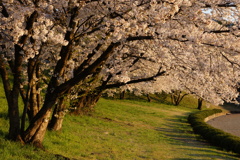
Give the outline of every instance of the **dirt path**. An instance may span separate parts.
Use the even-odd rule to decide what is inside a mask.
[[[208,121],[207,123],[216,128],[220,129],[224,131],[240,137],[240,114],[228,114],[230,115],[226,115],[215,118]]]
[[[230,112],[230,114],[228,114],[218,117],[212,119],[208,121],[207,122],[207,123],[216,128],[220,129],[224,131],[240,137],[240,106],[238,106],[231,104],[226,104],[222,106],[219,107],[222,109],[227,113],[228,112]]]

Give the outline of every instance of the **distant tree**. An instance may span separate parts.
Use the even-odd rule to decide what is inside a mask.
[[[183,93],[182,91],[174,90],[173,92],[172,90],[171,97],[172,103],[176,106],[178,106],[183,99],[184,97],[188,95],[188,93]]]
[[[120,99],[125,99],[125,91],[121,91],[120,94]]]
[[[202,98],[198,98],[198,109],[201,110],[202,110],[202,106],[203,100]]]

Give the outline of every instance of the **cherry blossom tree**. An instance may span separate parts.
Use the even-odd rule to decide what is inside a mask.
[[[72,96],[76,98],[75,105],[83,107],[87,104],[95,105],[103,90],[121,86],[132,87],[137,83],[156,80],[160,76],[168,74],[174,75],[181,82],[188,74],[195,80],[200,74],[202,80],[213,79],[222,80],[223,85],[233,88],[239,78],[239,1],[209,0],[123,0],[68,0],[64,1],[50,0],[0,0],[1,17],[0,34],[0,71],[9,108],[9,117],[10,123],[9,138],[14,140],[18,139],[25,143],[30,143],[40,148],[51,117],[53,121],[49,125],[54,128],[59,119],[63,118],[65,110],[64,103],[68,96]],[[220,86],[215,95],[227,98],[232,98],[228,89]],[[22,114],[20,114],[18,102],[19,96],[23,99],[24,107]],[[211,74],[205,76],[209,70],[204,70],[204,62],[209,62],[210,71],[214,73],[215,78]],[[204,8],[211,8],[212,14],[204,14]],[[186,85],[192,89],[197,81],[190,81],[194,84]],[[224,19],[227,22],[229,17],[233,18],[230,23],[222,23]],[[230,15],[222,19],[223,11]],[[27,115],[30,121],[29,125],[25,126]],[[208,92],[204,90],[203,94]]]
[[[31,143],[40,147],[48,124],[52,109],[56,105],[61,105],[64,95],[68,93],[74,86],[85,86],[98,76],[106,64],[112,65],[110,59],[114,59],[120,64],[124,49],[137,44],[133,41],[143,41],[142,44],[146,44],[146,40],[154,40],[153,30],[148,29],[148,22],[143,20],[152,17],[151,13],[154,9],[149,1],[139,1],[134,2],[124,1],[25,1],[18,1],[1,1],[1,73],[9,108],[10,125],[9,134],[10,139],[20,139],[25,143]],[[22,116],[21,126],[20,121],[18,99],[19,93],[24,101],[24,110]],[[25,131],[25,125],[26,115],[27,113],[31,123]],[[13,76],[13,82],[9,81],[9,76]],[[149,13],[144,10],[149,7]],[[99,83],[92,83],[97,87]],[[136,48],[136,56],[139,54]],[[143,13],[140,15],[135,13]],[[44,93],[44,97],[40,96]]]
[[[236,98],[239,93],[237,91],[237,87],[239,79],[239,50],[238,46],[239,40],[239,12],[235,3],[218,3],[214,5],[205,4],[207,5],[202,5],[202,12],[197,13],[205,17],[196,23],[196,21],[187,24],[183,19],[177,19],[175,15],[176,21],[169,21],[173,25],[182,28],[181,34],[172,36],[169,32],[170,37],[164,41],[167,46],[162,48],[167,56],[164,57],[164,61],[168,57],[172,63],[165,64],[165,66],[170,66],[167,69],[168,76],[160,77],[158,81],[153,83],[138,84],[131,88],[135,88],[131,91],[137,91],[140,93],[165,91],[169,93],[173,90],[182,90],[198,96],[200,105],[203,99],[215,104],[221,104],[225,101],[232,101],[236,102]],[[199,36],[196,42],[193,36]],[[129,89],[129,87],[124,87],[125,89]],[[207,10],[207,14],[203,13]],[[178,31],[173,33],[179,33]],[[173,40],[176,43],[172,43]],[[199,25],[203,23],[204,25]]]

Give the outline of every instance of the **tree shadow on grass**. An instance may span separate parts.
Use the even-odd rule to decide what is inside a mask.
[[[8,114],[4,112],[0,112],[0,119],[2,119],[7,120],[8,118]]]
[[[173,160],[188,160],[186,159],[196,160],[213,159],[230,160],[239,159],[239,155],[229,152],[225,152],[220,148],[214,146],[210,144],[199,136],[199,135],[194,134],[190,125],[187,121],[187,115],[182,115],[184,116],[176,116],[173,118],[169,118],[167,123],[162,127],[156,128],[156,130],[161,132],[164,135],[172,141],[169,142],[173,144],[171,145],[179,145],[180,142],[183,151],[186,151],[186,157],[195,157],[193,158],[184,158],[178,157],[180,158],[176,158]],[[176,146],[177,149],[180,146]],[[202,151],[203,153],[200,152]]]
[[[3,121],[1,122],[6,121],[8,120],[8,114],[4,112],[0,112],[0,121]],[[6,138],[7,134],[7,132],[1,129],[3,128],[1,126],[0,131],[0,137],[5,138]]]

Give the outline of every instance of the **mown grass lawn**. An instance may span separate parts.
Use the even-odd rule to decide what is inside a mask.
[[[96,108],[95,112],[90,116],[77,117],[68,115],[64,124],[63,130],[59,133],[48,132],[44,144],[49,152],[59,154],[77,159],[100,159],[104,160],[109,159],[123,160],[144,159],[155,160],[172,159],[195,159],[199,160],[210,159],[238,159],[235,154],[229,153],[219,150],[196,137],[192,132],[191,128],[187,122],[187,115],[196,110],[187,108],[161,104],[135,101],[121,100],[111,100],[101,99]]]
[[[208,144],[192,133],[192,129],[187,122],[187,117],[190,112],[196,111],[196,109],[187,108],[182,106],[178,107],[164,104],[125,100],[115,100],[101,99],[95,108],[95,112],[88,116],[75,116],[67,115],[64,124],[62,131],[58,132],[48,132],[44,141],[46,152],[37,150],[29,146],[22,146],[16,143],[8,141],[3,138],[7,135],[8,123],[6,111],[6,103],[3,96],[0,95],[2,103],[0,110],[0,152],[1,158],[5,160],[22,159],[39,159],[43,160],[54,159],[64,159],[62,156],[72,159],[83,160],[141,160],[180,160],[187,159],[191,160],[218,159],[225,160],[238,159],[235,154],[223,151]]]

